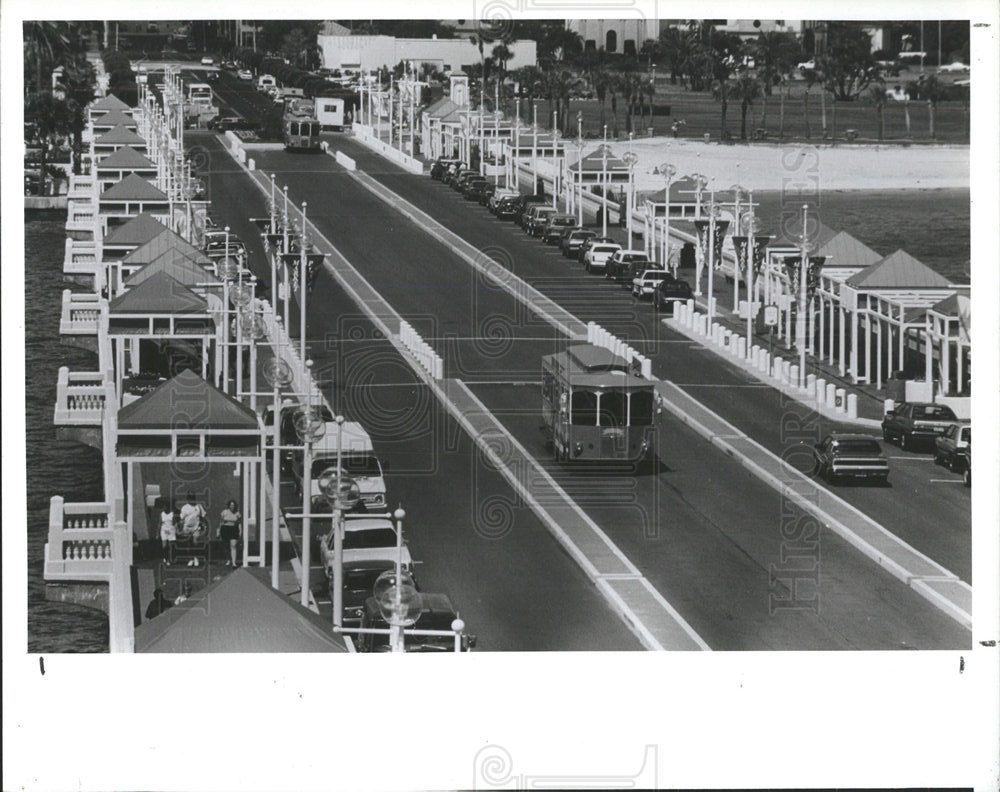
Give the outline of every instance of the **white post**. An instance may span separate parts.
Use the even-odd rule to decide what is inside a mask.
[[[343,623],[343,519],[340,498],[340,483],[342,466],[343,429],[344,417],[338,414],[335,419],[338,425],[337,470],[337,498],[333,505],[334,557],[332,604],[333,604],[333,626],[340,627]]]
[[[798,308],[796,326],[796,335],[799,346],[799,387],[804,387],[804,379],[806,375],[806,339],[807,289],[808,257],[807,224],[808,204],[802,204],[802,241]]]
[[[311,369],[313,364],[312,360],[305,360],[306,371],[305,382],[307,405],[306,431],[304,436],[302,488],[302,558],[300,604],[304,607],[308,607],[309,603],[311,564],[311,524],[312,466],[311,432],[312,426],[311,408],[312,385]]]
[[[302,220],[300,250],[299,303],[300,315],[300,358],[305,361],[307,356],[306,339],[307,332],[306,321],[306,292],[307,266],[306,243],[306,214],[307,202],[302,202]]]
[[[537,102],[533,99],[532,104],[533,113],[532,142],[532,195],[537,194]]]
[[[710,192],[710,207],[709,211],[710,217],[708,248],[709,248],[708,265],[708,305],[707,309],[708,325],[711,326],[714,314],[714,293],[713,280],[715,248],[716,208],[714,200],[714,190]]]

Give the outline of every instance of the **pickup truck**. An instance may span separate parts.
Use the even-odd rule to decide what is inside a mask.
[[[945,433],[951,425],[958,421],[951,408],[941,404],[917,402],[902,402],[892,410],[886,413],[882,422],[883,438],[887,441],[898,441],[901,448],[910,450],[918,440],[930,441]]]

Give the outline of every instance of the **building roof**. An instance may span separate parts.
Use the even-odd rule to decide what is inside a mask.
[[[169,250],[177,250],[196,263],[207,266],[211,264],[211,260],[202,252],[186,241],[179,234],[165,227],[162,232],[153,237],[127,255],[121,262],[125,265],[142,265],[151,263]]]
[[[120,125],[129,128],[136,128],[137,124],[134,118],[120,109],[116,109],[92,118],[93,126],[108,127],[113,128]]]
[[[628,172],[627,164],[609,151],[607,155],[606,164],[602,155],[598,150],[594,150],[576,162],[569,165],[569,169],[573,171],[578,171],[582,169],[583,172],[621,171]]]
[[[966,294],[953,294],[932,305],[930,310],[940,315],[958,318],[962,333],[967,339],[971,339],[971,300]]]
[[[188,599],[135,628],[135,651],[145,653],[283,653],[348,652],[344,639],[334,633],[326,619],[302,606],[292,598],[271,587],[267,569],[242,567],[191,595]]]
[[[823,255],[828,257],[828,266],[837,267],[850,267],[865,268],[881,260],[882,256],[846,232],[841,231],[816,250],[816,255]]]
[[[177,427],[177,414],[182,405],[198,405],[198,410],[194,416],[188,406],[182,429],[195,431],[216,430],[243,430],[248,433],[259,432],[259,426],[255,412],[204,380],[192,370],[186,369],[141,398],[122,407],[118,413],[118,430],[135,431],[153,429],[169,429]]]
[[[168,229],[148,212],[143,212],[122,225],[113,230],[103,242],[103,246],[140,246],[162,233]]]
[[[457,113],[458,107],[449,97],[443,97],[427,107],[423,112],[430,117],[437,118],[444,120],[453,114]]]
[[[208,309],[205,299],[191,291],[187,286],[181,283],[162,270],[142,280],[138,285],[114,298],[109,305],[109,313],[112,317],[122,314],[177,314],[206,313]]]
[[[847,279],[844,283],[856,289],[935,288],[947,288],[950,284],[946,279],[904,251],[900,249]]]
[[[331,20],[326,20],[322,23],[322,27],[320,35],[329,36],[349,36],[353,33],[349,28]]]
[[[774,238],[769,245],[770,249],[791,248],[801,247],[803,228],[801,213],[796,212],[795,216],[780,221]],[[818,253],[818,249],[826,244],[836,236],[838,232],[817,221],[815,215],[811,215],[806,229],[808,236],[807,240],[810,250],[814,253]]]
[[[146,141],[135,132],[123,125],[119,125],[101,135],[94,140],[95,145],[119,144],[132,145],[146,145]]]
[[[146,179],[132,172],[121,181],[108,188],[100,197],[99,201],[146,201],[167,202],[167,196]]]
[[[112,93],[91,104],[89,109],[91,113],[104,113],[115,110],[130,110],[129,106]]]
[[[124,286],[131,289],[146,281],[157,273],[164,273],[183,285],[189,287],[222,286],[221,281],[195,261],[190,258],[181,250],[174,248],[163,253],[155,259],[135,272],[124,282]]]
[[[155,169],[156,165],[147,157],[130,146],[126,145],[100,160],[96,166],[98,171],[103,170],[148,169]]]

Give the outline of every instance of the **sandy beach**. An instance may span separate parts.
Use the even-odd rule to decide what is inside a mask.
[[[950,145],[828,145],[803,143],[778,145],[755,144],[751,145],[707,143],[673,138],[646,138],[632,142],[631,149],[639,158],[635,168],[637,189],[663,188],[663,178],[651,172],[665,161],[677,168],[677,177],[699,172],[709,179],[714,189],[725,190],[736,184],[755,190],[864,190],[969,188],[970,151],[968,146]],[[608,143],[617,156],[630,150],[628,141]],[[575,141],[568,140],[570,161],[576,161]],[[584,153],[590,153],[599,144],[589,141],[584,143]]]

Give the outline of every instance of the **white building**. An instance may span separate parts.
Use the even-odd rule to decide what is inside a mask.
[[[583,40],[585,48],[604,48],[606,52],[633,54],[640,50],[645,40],[658,38],[661,27],[660,21],[654,18],[650,19],[638,17],[633,19],[587,19],[566,21],[567,28],[579,34]]]
[[[458,72],[464,67],[481,63],[481,57],[478,47],[467,38],[441,39],[405,39],[381,35],[319,35],[317,42],[322,55],[323,67],[331,69],[371,71],[384,67],[393,67],[401,61],[411,61],[421,64],[429,64],[435,69],[446,72],[453,71]],[[507,45],[514,56],[507,63],[508,70],[538,63],[536,42],[532,40],[520,40]],[[490,57],[491,46],[484,49],[483,57]]]

